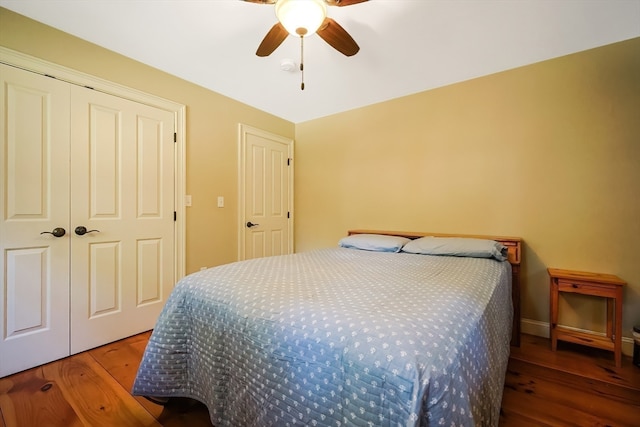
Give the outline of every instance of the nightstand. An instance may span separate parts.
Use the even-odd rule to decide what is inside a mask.
[[[557,341],[561,340],[607,350],[614,352],[616,367],[620,367],[622,358],[622,318],[623,288],[626,283],[616,276],[608,274],[603,274],[548,268],[550,279],[550,330],[552,350],[557,351]],[[607,299],[606,335],[604,336],[587,332],[578,331],[558,325],[558,300],[560,292],[573,293],[602,297]]]

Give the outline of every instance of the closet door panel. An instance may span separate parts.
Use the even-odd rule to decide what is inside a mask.
[[[119,219],[122,215],[120,201],[122,196],[120,192],[122,187],[123,172],[123,161],[122,154],[127,155],[131,153],[122,153],[124,133],[132,131],[124,126],[128,125],[123,119],[121,111],[101,105],[87,104],[89,124],[87,139],[88,144],[82,146],[82,151],[76,158],[84,160],[84,155],[88,157],[88,169],[87,173],[89,187],[87,193],[74,194],[74,196],[81,197],[88,196],[90,205],[89,217],[92,219],[103,218]]]
[[[69,210],[69,113],[70,93],[68,84],[9,66],[0,65],[0,96],[1,108],[0,133],[2,140],[0,149],[0,278],[3,287],[0,296],[0,377],[69,355]],[[57,237],[51,234],[57,228],[65,230],[65,234]]]
[[[172,174],[167,172],[171,166],[167,161],[172,157],[167,149],[166,134],[167,119],[160,120],[157,116],[142,114],[136,117],[137,170],[136,177],[136,222],[140,228],[140,234],[136,241],[137,304],[141,307],[147,305],[156,305],[166,298],[167,288],[162,285],[168,281],[166,275],[169,271],[165,267],[172,256],[171,237],[167,236],[162,224],[167,222],[167,217],[173,214],[167,200],[174,197],[173,193],[167,191],[167,178]]]
[[[147,307],[153,313],[162,307],[174,285],[175,241],[175,224],[174,219],[175,201],[175,154],[174,133],[175,127],[173,114],[156,108],[138,104],[135,112],[136,132],[135,138],[136,154],[136,187],[135,220],[131,223],[134,227],[128,231],[135,235],[136,247],[136,284],[138,296],[136,304],[138,308]]]
[[[136,255],[137,261],[137,283],[137,302],[138,306],[161,302],[166,294],[162,286],[163,282],[163,243],[162,239],[155,238],[153,239],[139,239],[137,242],[137,251]]]
[[[72,239],[71,302],[71,354],[153,328],[158,315],[173,285],[174,269],[174,147],[173,140],[174,124],[173,113],[83,88],[72,88],[72,190],[71,221],[73,227],[84,226],[88,232]]]
[[[88,296],[89,302],[89,319],[112,313],[118,313],[122,308],[122,303],[120,294],[122,287],[119,273],[121,261],[119,242],[89,243],[89,266],[88,271],[90,272],[89,283],[89,292]]]
[[[175,147],[174,138],[175,126],[173,113],[147,106],[138,104],[135,113],[136,133],[135,138],[136,158],[136,204],[135,220],[131,222],[132,228],[128,231],[135,236],[136,258],[135,272],[136,280],[136,296],[132,301],[141,323],[147,325],[146,329],[152,328],[174,285],[175,269],[175,224],[174,220],[175,202]]]

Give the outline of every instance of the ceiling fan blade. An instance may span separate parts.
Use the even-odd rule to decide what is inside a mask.
[[[369,0],[325,0],[327,4],[327,5],[334,6],[339,6],[339,7],[343,6],[347,6],[364,2]],[[253,1],[251,0],[245,0],[248,1]]]
[[[275,4],[277,0],[244,0],[244,1],[253,3],[270,4]]]
[[[269,56],[285,39],[289,34],[282,24],[278,21],[269,31],[262,41],[257,50],[256,53],[257,56],[264,57]]]
[[[346,56],[353,56],[359,51],[359,47],[353,38],[334,20],[330,18],[325,18],[325,20],[316,33],[331,46]]]

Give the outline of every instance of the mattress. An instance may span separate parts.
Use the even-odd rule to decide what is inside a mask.
[[[238,262],[191,274],[178,282],[159,317],[144,354],[132,391],[136,395],[156,397],[186,396],[205,403],[214,426],[448,426],[497,425],[508,356],[512,320],[510,263],[491,259],[374,252],[339,247]]]

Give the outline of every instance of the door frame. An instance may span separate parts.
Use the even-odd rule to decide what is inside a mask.
[[[238,232],[238,261],[245,260],[245,233],[246,229],[244,225],[246,221],[245,211],[246,203],[246,168],[245,159],[247,139],[247,135],[250,134],[277,141],[287,145],[288,149],[288,158],[290,163],[287,169],[289,186],[288,211],[291,214],[288,222],[288,241],[289,253],[294,253],[294,177],[294,164],[293,160],[294,152],[294,140],[241,123],[238,126]]]
[[[186,208],[184,203],[186,192],[186,172],[185,168],[186,154],[185,150],[186,144],[186,106],[175,102],[81,72],[0,46],[0,62],[29,71],[44,75],[73,84],[90,88],[102,92],[172,112],[175,120],[175,158],[174,169],[175,173],[174,192],[174,207],[176,214],[174,233],[175,242],[174,259],[175,282],[185,276],[185,264]]]

